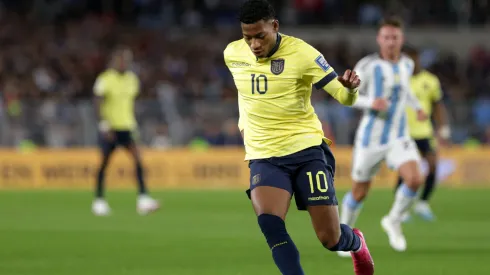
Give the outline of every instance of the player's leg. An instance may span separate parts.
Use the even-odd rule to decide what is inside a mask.
[[[99,165],[97,175],[96,182],[95,195],[95,199],[92,205],[92,211],[95,215],[102,216],[109,215],[111,211],[109,205],[105,199],[105,175],[111,156],[114,151],[116,147],[116,142],[115,137],[113,133],[109,133],[105,135],[100,137],[101,161]]]
[[[353,185],[351,191],[345,194],[342,203],[340,218],[340,222],[348,225],[354,227],[356,221],[362,208],[362,203],[368,194],[371,184],[371,179],[378,171],[386,149],[380,148],[366,148],[359,146],[354,149],[353,156],[352,172],[351,176],[353,180]]]
[[[252,202],[253,207],[256,214],[259,226],[271,250],[274,261],[276,265],[283,275],[303,275],[304,273],[300,263],[300,255],[286,228],[285,222],[285,218],[289,208],[292,193],[291,180],[288,172],[276,165],[266,160],[256,160],[250,162],[250,190],[247,192]]]
[[[434,220],[435,218],[429,204],[429,200],[431,196],[436,185],[437,162],[438,160],[437,153],[431,143],[430,139],[423,139],[425,140],[416,141],[419,148],[428,165],[428,173],[425,179],[425,183],[422,190],[421,194],[420,199],[415,205],[414,210],[419,216],[428,221]]]
[[[400,175],[398,175],[396,184],[394,190],[395,194],[396,192],[401,185],[402,185],[403,181],[403,180]]]
[[[396,193],[394,202],[388,215],[382,219],[382,226],[388,235],[390,241],[390,245],[397,251],[406,251],[406,241],[401,228],[401,223],[403,219],[403,215],[409,210],[415,199],[418,189],[423,183],[423,176],[420,170],[419,165],[421,158],[413,140],[409,139],[408,140],[398,141],[390,150],[387,156],[387,162],[390,167],[397,169],[399,174],[404,181]]]
[[[130,131],[119,132],[119,137],[121,144],[125,147],[132,157],[134,162],[136,179],[138,187],[138,194],[137,209],[138,213],[144,215],[154,211],[158,210],[160,206],[159,203],[148,195],[148,190],[145,183],[144,171],[141,158],[140,152],[134,140]]]
[[[430,143],[428,139],[416,139],[414,141],[422,157],[426,160],[432,149],[431,148]],[[409,211],[408,211],[404,213],[403,218],[402,217],[403,222],[406,222],[410,220],[411,216]],[[403,181],[403,180],[401,176],[398,176],[398,180],[397,185],[395,189],[395,195],[398,188],[402,185]],[[417,212],[417,205],[423,205],[416,202],[415,207],[415,212]],[[429,177],[429,176],[426,177],[426,183]]]
[[[331,251],[341,251],[350,252],[354,262],[355,274],[373,274],[374,270],[373,262],[361,232],[345,224],[339,223],[339,217],[333,177],[335,164],[335,161],[327,146],[325,149],[325,160],[313,160],[302,166],[298,169],[295,179],[295,196],[298,209],[302,210],[307,209],[310,215],[315,232],[319,240],[325,248]]]

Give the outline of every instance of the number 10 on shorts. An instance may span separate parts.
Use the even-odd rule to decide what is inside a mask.
[[[316,189],[321,192],[324,193],[328,191],[328,186],[327,177],[324,171],[318,171],[315,176],[315,181],[313,178],[313,174],[312,172],[308,172],[306,173],[309,179],[310,186],[310,190],[312,194],[315,193],[315,186],[316,184]]]

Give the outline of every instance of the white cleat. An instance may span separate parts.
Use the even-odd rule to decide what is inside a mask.
[[[422,201],[418,201],[414,206],[414,212],[418,215],[423,219],[427,221],[434,221],[435,219],[435,217],[432,211],[430,205],[426,202]]]
[[[381,220],[381,224],[383,229],[386,233],[388,236],[391,247],[396,251],[401,252],[406,251],[407,247],[407,244],[401,228],[401,222],[393,219],[388,216],[386,216]]]
[[[351,252],[349,251],[337,251],[338,256],[344,258],[352,258]]]
[[[410,221],[412,217],[411,216],[409,211],[405,212],[402,216],[402,219],[401,219],[403,223],[406,223]]]
[[[92,211],[94,215],[99,216],[107,216],[111,214],[111,210],[108,203],[103,199],[95,199],[93,203],[92,204]]]
[[[148,196],[141,196],[138,198],[137,205],[137,210],[138,214],[142,215],[146,215],[155,211],[159,209],[161,207],[160,206],[159,202]]]

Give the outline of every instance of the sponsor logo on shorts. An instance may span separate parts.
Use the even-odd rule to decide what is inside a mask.
[[[309,197],[308,200],[311,201],[319,201],[324,200],[328,200],[331,198],[328,196],[319,196],[317,197]]]
[[[252,181],[252,185],[255,185],[259,183],[261,179],[261,175],[259,174],[257,174],[253,176]]]

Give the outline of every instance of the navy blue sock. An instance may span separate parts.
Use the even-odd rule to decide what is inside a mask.
[[[428,174],[422,193],[421,198],[422,201],[428,201],[434,189],[436,181],[435,180],[436,176],[436,172],[434,171]]]
[[[96,198],[103,198],[104,196],[104,185],[105,173],[106,167],[103,165],[99,170],[97,175],[96,194],[95,193]]]
[[[300,258],[299,253],[295,245],[291,239],[286,229],[284,221],[278,216],[266,214],[262,214],[258,218],[259,225],[263,233],[272,252],[272,255],[275,263],[283,275],[304,275],[304,273],[300,263]]]
[[[147,194],[147,191],[146,186],[144,180],[144,173],[143,168],[140,162],[136,162],[136,172],[138,187],[139,194]]]
[[[334,246],[330,248],[326,248],[332,251],[356,251],[360,248],[361,244],[361,242],[360,237],[353,233],[353,232],[352,228],[345,224],[340,224],[341,231],[341,235],[338,243]]]

